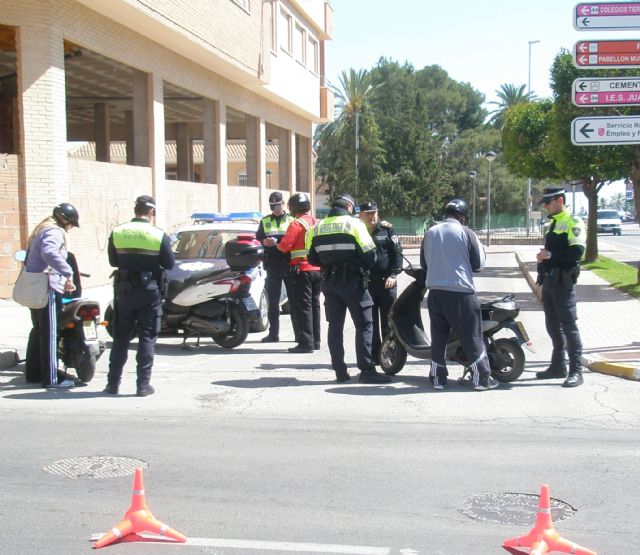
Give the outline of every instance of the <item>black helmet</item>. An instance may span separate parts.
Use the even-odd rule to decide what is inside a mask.
[[[291,213],[303,213],[309,211],[311,207],[310,199],[307,193],[298,192],[290,197],[288,201],[288,207]]]
[[[449,214],[450,213],[454,214],[458,214],[464,217],[464,218],[468,218],[469,214],[469,209],[467,204],[464,200],[458,199],[453,199],[447,203],[444,210],[445,214]]]
[[[72,204],[68,203],[61,203],[53,209],[53,216],[58,223],[65,224],[70,224],[75,227],[79,227],[79,215],[77,210]]]

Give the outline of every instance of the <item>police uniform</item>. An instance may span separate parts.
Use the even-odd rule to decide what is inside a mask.
[[[287,293],[287,297],[291,298],[290,283],[287,274],[289,259],[289,255],[279,250],[277,246],[285,235],[290,223],[294,220],[292,216],[284,212],[281,216],[269,215],[261,219],[256,236],[261,243],[269,236],[277,241],[276,245],[264,247],[264,267],[267,274],[265,284],[268,306],[269,334],[263,338],[262,342],[277,342],[279,338],[279,323],[280,301],[283,279]],[[282,194],[275,192],[270,195],[269,201],[271,206],[282,204]]]
[[[336,199],[327,217],[316,224],[307,235],[306,241],[309,263],[321,265],[322,291],[325,297],[325,311],[328,324],[328,344],[333,369],[339,382],[344,382],[350,379],[344,359],[343,330],[347,308],[354,322],[356,333],[356,349],[357,365],[361,372],[360,381],[364,383],[381,383],[390,381],[386,376],[381,376],[376,372],[371,353],[372,329],[372,300],[367,287],[369,269],[374,265],[376,258],[375,246],[364,223],[350,214],[343,206],[354,205],[353,199],[343,194]]]
[[[123,368],[128,358],[127,354],[130,341],[135,328],[138,336],[137,365],[137,396],[145,396],[153,392],[150,382],[154,356],[154,350],[161,323],[161,287],[164,269],[170,269],[176,264],[168,236],[160,229],[154,226],[144,217],[135,217],[129,222],[116,226],[110,236],[108,246],[109,263],[118,268],[114,282],[115,329],[109,363],[108,382],[105,392],[113,394],[118,393]],[[143,196],[136,199],[136,211],[140,207],[155,208],[155,203],[151,197]]]
[[[550,253],[550,257],[539,262],[538,267],[538,283],[542,285],[542,296],[546,328],[551,339],[553,348],[550,367],[545,371],[537,373],[537,379],[558,378],[567,376],[564,355],[565,349],[569,359],[569,376],[563,385],[573,387],[582,383],[582,369],[581,365],[582,345],[577,323],[576,296],[576,284],[579,273],[580,261],[585,249],[585,229],[581,219],[575,218],[562,204],[562,210],[549,216],[551,224],[545,238],[544,249]],[[564,188],[545,188],[542,202],[546,204],[565,194]]]
[[[390,288],[386,288],[385,285],[388,278],[396,279],[398,274],[402,271],[402,249],[395,231],[390,223],[383,221],[378,221],[370,232],[373,241],[376,247],[377,260],[370,271],[370,277],[368,289],[373,301],[372,311],[373,321],[372,356],[374,361],[377,365],[382,340],[385,336],[388,328],[388,317],[389,311],[397,296],[397,282]],[[377,205],[374,201],[360,204],[360,213],[377,211]]]

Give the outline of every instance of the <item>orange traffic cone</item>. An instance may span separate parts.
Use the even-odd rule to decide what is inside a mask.
[[[188,539],[180,533],[159,521],[152,515],[147,506],[146,501],[141,468],[136,468],[135,472],[131,504],[124,517],[117,525],[98,539],[94,545],[94,550],[109,545],[132,533],[151,532],[171,539],[183,543]]]
[[[535,524],[531,531],[525,535],[505,540],[502,546],[508,551],[515,553],[514,548],[521,547],[530,548],[530,555],[543,555],[556,551],[578,555],[597,555],[597,553],[574,543],[561,537],[552,524],[550,503],[549,486],[544,483],[541,488],[538,511]]]

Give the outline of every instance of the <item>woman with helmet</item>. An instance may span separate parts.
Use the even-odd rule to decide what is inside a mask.
[[[429,379],[435,389],[442,389],[446,386],[448,373],[445,358],[446,345],[452,329],[458,336],[467,359],[474,362],[470,365],[475,390],[481,391],[495,388],[499,383],[490,376],[490,366],[483,340],[481,311],[476,292],[472,274],[481,270],[485,263],[484,249],[474,232],[466,226],[469,211],[466,201],[459,199],[453,199],[445,205],[445,220],[429,229],[425,235],[421,251],[421,267],[426,270],[426,286],[429,290],[427,302],[430,320],[432,364]]]
[[[27,347],[25,376],[27,382],[35,383],[40,382],[46,388],[71,388],[75,383],[58,373],[57,340],[57,319],[61,309],[61,298],[63,293],[75,291],[73,271],[67,260],[66,233],[74,227],[79,227],[79,216],[75,207],[68,203],[61,203],[54,208],[52,215],[41,221],[35,228],[28,239],[25,266],[27,272],[49,272],[49,302],[43,309],[31,309],[31,316],[33,327],[30,333]]]

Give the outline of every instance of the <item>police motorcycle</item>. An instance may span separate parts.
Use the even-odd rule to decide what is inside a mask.
[[[62,309],[57,321],[58,353],[58,359],[62,362],[65,372],[70,368],[74,368],[80,381],[87,383],[93,379],[97,361],[105,350],[105,343],[98,338],[98,328],[101,324],[100,317],[100,304],[96,301],[88,299],[82,297],[82,288],[81,277],[90,277],[90,274],[79,272],[77,261],[73,253],[69,252],[67,260],[74,273],[73,279],[75,287],[75,291],[62,294]],[[22,263],[26,258],[26,251],[22,250],[15,253],[14,258]],[[41,376],[27,376],[29,381],[39,381]]]
[[[410,266],[403,270],[414,279],[397,298],[389,312],[389,330],[383,341],[379,356],[380,367],[388,375],[394,375],[401,371],[406,362],[407,354],[420,359],[431,359],[431,346],[424,330],[420,310],[427,289],[425,285],[426,271]],[[519,378],[524,370],[525,354],[522,345],[532,350],[532,344],[522,322],[516,321],[520,308],[513,295],[507,295],[497,299],[480,299],[481,304],[483,335],[491,370],[491,375],[500,382],[512,382]],[[452,335],[446,347],[445,358],[463,365],[465,369],[460,383],[472,378],[470,363],[466,358],[458,338]],[[503,330],[510,330],[513,336],[496,338],[496,334]]]
[[[229,349],[239,346],[246,340],[251,324],[260,319],[260,310],[249,293],[252,280],[251,273],[260,262],[263,255],[263,248],[254,235],[247,232],[225,242],[224,249],[224,263],[206,263],[201,260],[191,260],[177,261],[175,267],[165,272],[163,287],[162,317],[160,336],[183,336],[183,347],[188,348],[187,339],[196,338],[198,347],[201,335],[210,336],[219,346]],[[108,322],[107,331],[113,337],[114,327],[114,310],[111,304],[104,315]]]

